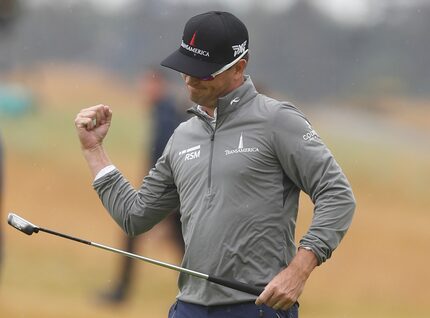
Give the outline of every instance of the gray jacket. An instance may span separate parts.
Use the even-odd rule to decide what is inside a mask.
[[[292,260],[295,254],[295,228],[300,190],[307,193],[315,205],[312,223],[306,235],[301,239],[300,244],[312,248],[320,264],[330,257],[350,225],[355,207],[355,202],[349,183],[330,152],[301,112],[293,106],[257,93],[250,78],[246,76],[245,84],[218,100],[216,128],[212,127],[207,119],[194,109],[190,111],[197,115],[179,125],[170,139],[163,154],[137,191],[130,185],[118,171],[112,172],[94,182],[94,186],[106,208],[119,225],[130,235],[137,235],[150,229],[174,209],[180,207],[182,227],[186,247],[182,266],[194,270],[263,287]],[[205,305],[216,305],[256,300],[255,296],[216,285],[207,281],[181,274],[178,281],[180,291],[178,298],[184,301]]]

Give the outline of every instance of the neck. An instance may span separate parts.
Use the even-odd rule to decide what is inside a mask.
[[[216,107],[201,106],[201,107],[209,116],[214,117],[214,112]]]

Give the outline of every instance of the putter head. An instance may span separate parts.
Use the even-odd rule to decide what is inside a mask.
[[[8,218],[8,224],[12,226],[22,232],[28,235],[32,235],[34,233],[38,233],[39,229],[38,227],[28,221],[13,213],[9,213]]]

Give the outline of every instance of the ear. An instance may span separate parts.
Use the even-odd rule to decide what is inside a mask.
[[[245,70],[246,69],[247,61],[244,59],[240,59],[234,66],[234,70],[235,76],[238,76],[238,78],[242,78]]]

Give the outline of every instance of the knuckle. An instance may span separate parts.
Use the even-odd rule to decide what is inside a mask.
[[[283,298],[289,298],[290,296],[288,292],[284,290],[283,290],[279,292],[280,296]]]
[[[283,289],[279,286],[274,286],[272,289],[274,293],[274,294],[278,295],[282,295],[284,293]]]

